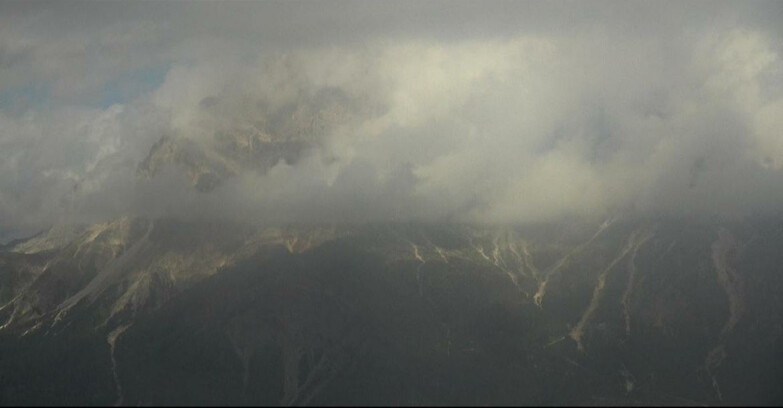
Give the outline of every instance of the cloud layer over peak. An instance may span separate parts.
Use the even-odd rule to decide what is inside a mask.
[[[123,214],[226,217],[265,222],[463,221],[472,222],[532,222],[573,216],[596,217],[619,211],[641,214],[777,214],[783,207],[783,41],[774,16],[783,16],[781,3],[721,4],[643,3],[634,8],[625,3],[599,2],[586,6],[563,3],[452,2],[444,3],[200,3],[62,3],[5,4],[0,50],[0,227],[31,228],[66,220],[86,220]],[[68,15],[81,11],[94,19],[82,29],[71,27],[54,17],[60,11]],[[281,18],[291,18],[293,29],[280,25]]]

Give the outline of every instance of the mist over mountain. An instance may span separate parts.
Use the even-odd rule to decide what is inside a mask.
[[[780,246],[783,230],[783,2],[511,2],[507,1],[117,2],[0,2],[0,405],[312,405],[555,405],[781,405],[783,308]]]
[[[34,2],[28,7],[5,4],[2,49],[0,218],[3,229],[42,230],[57,222],[98,221],[121,215],[211,217],[286,222],[336,222],[403,221],[521,223],[572,217],[604,218],[617,211],[639,215],[775,215],[783,208],[782,77],[778,3],[688,5],[596,2],[583,5],[497,2],[482,7],[470,2],[389,5],[377,2],[300,5],[273,2],[227,6],[209,3],[187,5],[72,3],[59,5]],[[64,25],[61,16],[83,21],[85,26]],[[296,23],[284,30],[277,20],[285,16]],[[355,7],[356,18],[335,10]]]

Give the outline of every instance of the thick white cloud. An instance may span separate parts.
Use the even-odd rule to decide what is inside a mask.
[[[2,45],[0,69],[12,73],[0,87],[25,80],[55,81],[52,104],[0,116],[0,226],[41,225],[66,218],[79,219],[125,213],[239,217],[262,222],[412,220],[496,222],[529,222],[568,216],[601,216],[621,210],[645,214],[719,214],[778,213],[783,209],[783,80],[780,33],[747,8],[707,10],[715,19],[704,25],[697,9],[665,3],[646,7],[660,26],[644,23],[638,12],[601,2],[590,17],[576,17],[555,7],[524,6],[549,23],[522,30],[509,29],[496,4],[488,9],[486,23],[464,11],[478,7],[471,3],[454,3],[474,32],[465,36],[444,20],[431,29],[409,14],[392,13],[401,25],[411,24],[411,32],[399,33],[393,24],[377,28],[352,25],[331,13],[320,19],[304,4],[300,30],[307,21],[331,34],[319,39],[261,39],[256,49],[248,37],[287,31],[265,16],[273,28],[256,29],[242,18],[235,31],[219,17],[211,21],[199,6],[186,8],[192,21],[210,22],[201,33],[179,19],[168,21],[136,11],[134,23],[114,23],[94,29],[106,38],[89,38],[84,32],[64,30],[76,41],[62,40],[67,48],[17,35],[37,30],[19,25]],[[297,106],[318,106],[323,95],[334,95],[345,100],[331,125],[296,162],[280,161],[265,173],[247,168],[210,193],[197,193],[183,183],[183,176],[172,170],[150,181],[136,179],[134,169],[161,135],[187,137],[209,147],[216,133],[260,131],[290,115],[296,123]],[[81,108],[74,102],[121,70],[163,61],[170,66],[162,84],[150,92],[109,108]],[[364,41],[347,40],[334,22],[345,22],[355,32],[368,34]],[[109,59],[127,51],[123,58],[85,67],[77,56],[95,55]],[[363,11],[371,21],[389,5],[374,5]],[[177,39],[161,45],[150,44],[166,32]],[[69,81],[80,68],[96,77]],[[779,14],[777,4],[757,4]],[[42,59],[53,68],[32,67]]]

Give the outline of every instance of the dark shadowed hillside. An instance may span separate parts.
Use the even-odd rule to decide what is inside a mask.
[[[781,274],[783,221],[607,220],[600,224],[554,224],[496,228],[461,225],[385,224],[347,227],[321,226],[258,227],[125,218],[102,224],[56,229],[5,248],[0,255],[0,277],[3,281],[0,340],[0,404],[244,405],[421,404],[581,404],[774,405],[783,403],[781,359],[783,355],[783,278]]]

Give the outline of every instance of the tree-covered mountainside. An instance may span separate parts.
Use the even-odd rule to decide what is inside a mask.
[[[59,227],[0,249],[0,404],[7,405],[91,404],[154,405],[305,405],[314,404],[433,405],[666,404],[689,405],[783,404],[783,266],[783,220],[659,219],[609,219],[602,222],[501,226],[413,224],[257,226],[125,217],[99,224]]]

